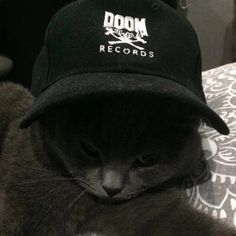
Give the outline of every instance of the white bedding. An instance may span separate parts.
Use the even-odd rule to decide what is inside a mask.
[[[183,190],[184,195],[194,207],[236,227],[236,63],[232,63],[213,69],[203,72],[203,84],[208,104],[211,107],[226,121],[230,129],[230,135],[226,136],[221,135],[213,129],[204,126],[200,131],[202,136],[202,140],[205,157],[207,161],[211,175],[208,181],[202,184],[198,184],[193,187]],[[203,177],[207,179],[207,170],[205,169]],[[189,180],[185,180],[183,186],[189,185]],[[202,166],[201,168],[206,168],[206,166]]]

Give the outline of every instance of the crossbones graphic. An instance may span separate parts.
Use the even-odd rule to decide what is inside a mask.
[[[136,38],[137,39],[133,40],[130,38],[126,36],[128,35],[124,34],[123,34],[119,36],[118,36],[114,33],[117,33],[111,28],[106,28],[107,32],[104,34],[109,35],[111,35],[120,41],[109,41],[109,44],[113,45],[115,44],[126,43],[140,50],[144,50],[144,48],[136,45],[133,43],[138,42],[140,42],[144,44],[148,43],[146,42],[148,41],[143,40],[137,32],[136,36]]]

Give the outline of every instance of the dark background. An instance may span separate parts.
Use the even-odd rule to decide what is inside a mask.
[[[73,1],[74,0],[0,0],[0,54],[4,54],[13,60],[14,64],[12,71],[3,79],[14,81],[22,84],[26,87],[30,87],[33,64],[41,48],[46,28],[53,14],[59,9],[65,5]],[[176,0],[162,0],[165,2],[174,7],[176,7]]]

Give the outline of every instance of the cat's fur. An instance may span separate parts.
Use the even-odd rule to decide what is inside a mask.
[[[0,89],[0,236],[75,236],[92,230],[109,235],[169,235],[179,229],[178,235],[189,235],[184,232],[191,230],[192,235],[212,235],[222,235],[222,228],[226,235],[236,235],[225,227],[206,216],[199,213],[186,204],[175,190],[169,190],[165,191],[155,190],[154,186],[163,186],[163,183],[187,174],[191,171],[200,155],[201,147],[199,135],[197,131],[198,121],[186,119],[185,124],[176,116],[176,123],[171,122],[176,108],[154,107],[152,103],[145,103],[139,98],[130,98],[131,107],[124,105],[126,100],[120,97],[119,100],[109,100],[105,96],[101,104],[99,100],[88,102],[87,106],[77,103],[65,106],[41,118],[40,122],[35,122],[30,128],[23,130],[19,129],[19,124],[24,114],[33,100],[32,96],[20,86],[8,83],[1,83]],[[107,184],[105,175],[111,170],[119,173],[119,178],[126,176],[122,181],[123,186],[117,194],[110,198],[102,186]],[[93,144],[102,154],[102,163],[87,161],[89,157],[82,153],[78,141],[82,139]],[[160,155],[156,166],[143,167],[137,166],[136,160],[138,155],[148,150]],[[163,114],[160,109],[169,110],[170,117],[161,115],[156,121],[157,114]],[[176,130],[176,136],[171,136],[172,130]],[[155,114],[147,113],[142,111],[154,111]],[[62,126],[65,121],[68,127]],[[135,102],[139,102],[139,106],[135,106]],[[109,185],[117,185],[115,181]],[[163,122],[161,127],[158,122]]]
[[[125,235],[130,236],[206,236],[236,236],[236,230],[228,228],[223,224],[203,213],[199,212],[187,203],[181,196],[179,191],[175,189],[168,189],[168,190],[152,192],[148,192],[141,196],[123,204],[115,205],[110,205],[97,206],[97,209],[91,213],[90,217],[88,217],[82,229],[81,235],[86,236],[121,236]]]

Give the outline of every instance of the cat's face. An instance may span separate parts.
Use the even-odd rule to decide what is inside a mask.
[[[83,187],[90,193],[102,199],[108,199],[112,201],[120,201],[129,199],[138,195],[146,190],[159,185],[171,179],[184,175],[189,172],[200,155],[201,149],[201,144],[198,129],[199,123],[198,119],[187,118],[178,112],[178,106],[171,107],[167,104],[155,104],[150,99],[126,98],[117,98],[100,100],[89,102],[85,105],[81,104],[76,104],[66,107],[62,107],[48,114],[41,120],[40,124],[44,134],[45,143],[52,161],[59,161],[64,168],[74,179],[77,183]]]

